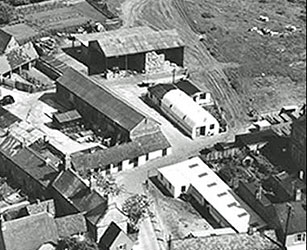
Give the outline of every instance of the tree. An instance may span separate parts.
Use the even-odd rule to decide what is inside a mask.
[[[123,189],[123,185],[119,186],[116,182],[115,178],[111,175],[109,175],[105,176],[105,177],[98,173],[95,177],[96,181],[96,185],[99,191],[106,197],[113,196],[117,196]]]
[[[149,208],[152,202],[150,201],[146,195],[137,194],[132,196],[125,200],[124,204],[122,205],[122,209],[129,219],[129,223],[131,227],[131,228],[136,229],[138,224],[140,220],[146,217],[146,215],[150,215],[150,213]]]
[[[14,17],[14,8],[10,5],[6,3],[2,2],[0,2],[0,24],[6,24],[10,22]]]
[[[60,241],[57,246],[56,249],[57,250],[99,250],[99,249],[96,243],[89,239],[84,237],[69,237],[71,238],[66,238]]]

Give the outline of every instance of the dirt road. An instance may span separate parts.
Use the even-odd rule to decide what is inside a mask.
[[[167,29],[176,28],[182,37],[186,44],[185,65],[190,71],[191,77],[200,88],[209,89],[213,94],[215,98],[225,111],[227,120],[234,131],[239,129],[244,121],[245,117],[245,111],[238,95],[232,88],[229,83],[227,77],[223,71],[224,68],[233,67],[237,65],[221,63],[211,56],[206,47],[199,39],[199,35],[193,25],[193,22],[185,12],[184,2],[181,0],[126,0],[122,5],[122,18],[124,21],[124,27],[131,27],[141,25],[147,25],[155,29]]]

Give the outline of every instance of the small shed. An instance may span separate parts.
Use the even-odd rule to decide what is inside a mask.
[[[77,110],[72,110],[62,113],[57,113],[53,114],[53,121],[56,126],[61,127],[59,126],[64,126],[73,125],[78,123],[82,120],[82,116],[80,114]]]

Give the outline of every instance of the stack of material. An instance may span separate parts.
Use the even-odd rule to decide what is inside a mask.
[[[146,54],[146,63],[145,68],[146,72],[151,73],[157,72],[161,71],[164,67],[165,61],[165,55],[163,54],[159,54],[159,55],[155,52],[150,52]]]

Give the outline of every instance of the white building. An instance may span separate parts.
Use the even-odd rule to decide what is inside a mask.
[[[158,172],[158,179],[162,184],[175,198],[179,197],[182,193],[186,193],[190,195],[202,206],[209,211],[210,215],[223,227],[230,227],[239,233],[247,233],[249,228],[250,214],[243,208],[242,208],[236,195],[228,185],[223,182],[199,157],[195,157],[186,161],[159,169]]]
[[[218,135],[220,127],[218,121],[207,111],[195,102],[192,98],[182,91],[174,87],[173,88],[166,84],[160,84],[149,88],[148,91],[149,91],[148,96],[154,104],[158,106],[165,115],[181,128],[186,133],[193,139],[203,136],[207,136]]]

